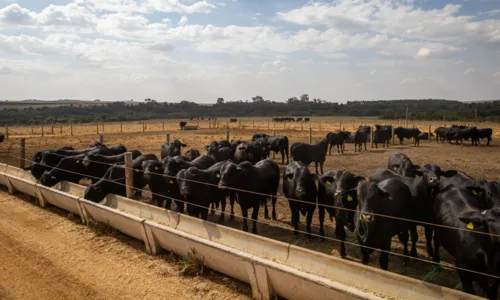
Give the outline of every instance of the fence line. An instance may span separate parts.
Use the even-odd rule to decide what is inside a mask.
[[[500,234],[488,233],[475,231],[467,228],[461,228],[426,222],[410,219],[375,213],[370,212],[371,215],[407,222],[415,223],[422,226],[424,225],[469,232],[494,237],[500,237]],[[149,173],[167,178],[186,181],[199,184],[220,188],[217,184],[213,184],[189,179],[179,179],[175,176],[166,175],[162,173],[150,172]],[[317,202],[315,203],[318,207],[330,208],[352,212],[364,213],[361,211],[356,209],[352,209],[326,204],[321,204]],[[138,172],[144,173],[145,171],[141,169],[135,169],[125,164],[113,164],[90,160],[86,161],[110,166],[119,165],[126,170],[134,170]],[[227,190],[232,190],[236,192],[241,192],[268,197],[271,195],[247,190],[230,187],[223,187]],[[84,174],[71,171],[54,167],[47,167],[80,175],[82,175],[87,178],[102,179]],[[306,204],[314,204],[313,203],[298,199],[284,197],[289,201]],[[61,155],[62,154],[50,153],[54,155],[63,157],[72,157]],[[9,156],[22,160],[23,158],[10,155]],[[113,180],[105,180],[111,182],[116,182]],[[33,162],[40,165],[42,163]],[[26,161],[29,159],[23,159]],[[115,180],[121,180],[122,178]]]
[[[234,216],[248,221],[251,221],[269,226],[287,230],[290,231],[296,231],[303,234],[325,239],[337,242],[342,242],[349,245],[357,246],[374,251],[411,259],[432,264],[436,266],[440,266],[446,268],[450,270],[457,270],[469,272],[480,275],[497,279],[500,279],[500,277],[498,276],[463,268],[447,264],[438,263],[427,259],[420,258],[398,253],[392,251],[384,250],[355,243],[341,240],[334,238],[306,232],[301,230],[297,230],[285,227],[279,226],[269,223],[258,220],[253,220],[252,218],[240,216]],[[187,205],[191,205],[209,210],[211,209],[220,213],[226,213],[221,210],[217,209],[204,206],[197,204],[191,203],[187,201],[170,197],[166,197],[160,194],[154,193],[151,190],[151,194],[159,196],[163,198],[168,198],[172,200],[180,202]],[[58,169],[60,170],[80,175],[86,175],[79,173],[62,169]],[[127,189],[127,185],[119,182],[115,182],[115,183],[123,186]],[[132,186],[131,188],[138,191],[143,191],[143,190]]]

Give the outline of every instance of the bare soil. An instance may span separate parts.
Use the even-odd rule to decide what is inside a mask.
[[[206,276],[181,276],[183,261],[171,254],[154,257],[147,255],[143,250],[143,243],[101,226],[88,227],[77,223],[77,218],[68,217],[68,213],[55,208],[44,210],[30,202],[25,196],[13,196],[0,189],[0,299],[32,299],[36,300],[47,299],[206,299],[251,299],[251,290],[247,285],[208,270]]]
[[[455,169],[464,171],[472,176],[489,180],[500,180],[500,148],[497,141],[499,124],[479,124],[479,127],[492,127],[495,131],[494,138],[490,146],[471,147],[469,141],[463,146],[437,144],[435,140],[421,142],[419,147],[414,147],[406,140],[404,146],[392,145],[388,148],[371,148],[367,144],[368,150],[355,154],[353,145],[346,145],[347,151],[342,155],[332,148],[332,155],[327,157],[324,170],[344,169],[363,176],[369,176],[377,168],[386,168],[389,155],[393,152],[401,152],[407,154],[415,164],[436,163],[444,169]],[[129,150],[138,149],[144,154],[153,153],[160,157],[161,144],[165,142],[165,134],[169,131],[171,139],[179,139],[188,144],[186,151],[191,148],[198,149],[202,154],[206,152],[203,147],[213,140],[225,139],[227,123],[221,119],[215,129],[209,129],[208,121],[200,121],[200,125],[203,129],[188,131],[179,131],[177,121],[165,122],[165,132],[162,121],[148,122],[143,133],[142,122],[125,123],[121,126],[124,133],[120,133],[120,123],[104,124],[104,141],[108,144],[124,144]],[[397,121],[388,122],[369,119],[360,119],[354,120],[345,118],[325,119],[308,125],[300,123],[292,124],[268,124],[267,120],[247,119],[240,124],[230,124],[230,139],[250,139],[253,133],[264,133],[289,136],[290,144],[297,142],[309,142],[309,126],[313,126],[312,137],[313,142],[324,138],[327,132],[342,127],[351,131],[361,124],[389,123],[397,126]],[[280,196],[277,205],[277,221],[263,219],[263,209],[260,210],[258,231],[260,235],[308,248],[317,251],[338,256],[339,243],[335,241],[334,224],[329,221],[325,221],[327,240],[322,240],[318,238],[308,239],[304,235],[294,236],[290,224],[291,216],[287,200]],[[26,137],[26,156],[29,160],[37,150],[70,145],[77,148],[87,147],[98,138],[95,124],[73,126],[73,137],[64,126],[63,134],[46,135],[42,137]],[[455,271],[445,270],[428,275],[433,269],[433,265],[427,262],[412,260],[406,266],[401,257],[390,255],[389,271],[453,288],[459,281]],[[19,165],[19,137],[8,139],[0,148],[0,162]],[[429,260],[425,248],[425,239],[422,228],[419,228],[418,254],[420,258]],[[347,245],[348,260],[360,261],[359,246]],[[241,229],[240,209],[236,206],[236,220],[226,221],[225,225]],[[417,127],[426,132],[430,123],[433,127],[446,125],[435,122],[421,122],[408,125]],[[454,260],[442,249],[443,265],[454,265]],[[391,251],[402,254],[402,246],[394,237]],[[319,233],[317,212],[313,218],[313,233]],[[373,253],[370,265],[378,267],[378,253]],[[355,235],[348,232],[347,242],[356,243]],[[15,128],[21,134],[27,134],[28,128]],[[143,201],[147,201],[149,192],[145,191]],[[281,163],[281,158],[279,154],[275,158],[276,162]],[[198,121],[188,121],[194,125]],[[217,221],[216,217],[211,217],[212,221]],[[315,169],[311,164],[310,169]]]

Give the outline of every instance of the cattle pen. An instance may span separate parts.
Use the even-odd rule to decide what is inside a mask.
[[[303,263],[296,257],[313,255],[321,258],[315,265],[333,264],[334,257],[322,254],[335,254],[336,248],[334,240],[321,241],[317,239],[310,241],[302,236],[295,239],[286,223],[289,219],[285,201],[278,201],[278,221],[265,220],[259,233],[262,237],[253,236],[222,226],[191,219],[183,215],[170,214],[160,209],[121,197],[109,196],[104,203],[97,205],[83,200],[80,186],[63,183],[53,189],[49,189],[31,182],[28,175],[5,165],[4,176],[5,185],[12,191],[16,189],[36,197],[42,206],[53,204],[78,214],[85,221],[90,218],[108,222],[130,236],[143,240],[147,251],[153,253],[178,241],[173,239],[188,240],[191,245],[197,244],[206,257],[226,257],[222,254],[209,251],[222,251],[229,256],[234,255],[245,261],[249,255],[256,257],[251,266],[244,266],[261,275],[266,274],[267,282],[256,282],[257,278],[252,278],[247,272],[228,275],[250,283],[255,298],[266,298],[274,294],[291,298],[316,298],[311,294],[300,294],[298,290],[283,290],[276,278],[285,282],[293,279],[285,276],[299,276],[279,269],[281,264],[304,272],[300,280],[322,282],[321,287],[304,285],[308,289],[323,292],[323,288],[335,290],[345,297],[366,298],[379,296],[402,299],[411,299],[423,295],[419,288],[426,290],[429,298],[467,298],[471,296],[427,284],[423,280],[449,287],[457,285],[456,275],[449,271],[442,271],[426,276],[433,270],[433,266],[423,262],[415,261],[405,268],[397,257],[392,260],[390,271],[418,279],[412,281],[408,278],[344,260],[334,261],[342,265],[341,270],[352,270],[349,281],[337,286],[321,281],[324,275],[331,281],[348,275],[337,270],[318,269],[314,272],[314,264]],[[176,122],[157,121],[96,125],[67,125],[53,134],[50,127],[37,131],[27,127],[10,127],[7,143],[15,146],[2,157],[2,162],[18,166],[22,154],[20,139],[24,139],[27,159],[35,150],[66,144],[82,147],[87,146],[101,135],[107,144],[121,143],[132,149],[139,149],[145,153],[157,153],[168,131],[171,139],[180,139],[191,147],[203,151],[203,146],[214,140],[226,138],[228,128],[231,139],[247,139],[254,133],[264,133],[289,136],[291,142],[313,142],[324,137],[327,132],[339,129],[351,130],[361,125],[390,124],[397,126],[397,121],[383,121],[364,119],[351,121],[343,119],[280,124],[267,121],[250,119],[236,123],[200,122],[200,129],[194,132],[180,132]],[[406,152],[418,162],[433,160],[446,166],[462,168],[479,177],[498,180],[498,170],[491,166],[498,158],[498,150],[496,146],[473,148],[468,146],[463,148],[437,144],[430,141],[417,147],[391,145],[387,148],[373,148],[355,155],[350,148],[343,156],[335,152],[328,156],[325,170],[336,168],[347,168],[365,176],[368,171],[381,166],[380,161],[385,160],[389,152],[395,150]],[[426,132],[438,126],[445,126],[444,122],[439,123],[419,121],[408,125],[417,127]],[[356,246],[348,246],[349,260],[358,260]],[[267,253],[253,253],[255,245],[270,245]],[[377,278],[364,288],[355,285],[359,281],[367,281],[366,277]],[[187,257],[191,250],[187,248],[177,250]],[[241,236],[252,242],[243,243],[234,236]],[[376,291],[395,289],[395,295]],[[224,267],[207,262],[207,266],[215,269]],[[225,248],[217,246],[206,241],[221,242]],[[335,237],[331,228],[327,233],[327,237]],[[240,223],[236,221],[228,227],[238,227]],[[161,241],[163,237],[172,239],[169,243]],[[454,157],[448,156],[450,150],[456,151]],[[493,158],[487,164],[483,161],[485,157]],[[245,244],[243,248],[237,248],[236,242]],[[413,295],[409,292],[414,286],[418,287]],[[221,241],[227,236],[234,242]],[[280,254],[280,247],[287,249],[284,254]],[[107,214],[121,214],[120,216],[101,216]],[[274,272],[285,272],[274,278]],[[382,286],[382,281],[388,281],[389,286]],[[68,200],[68,193],[73,195],[72,200]],[[363,274],[363,277],[356,277],[355,273]],[[486,124],[494,129],[496,124]],[[137,225],[127,224],[133,220]],[[469,156],[477,154],[477,159]],[[120,218],[128,221],[121,223]]]

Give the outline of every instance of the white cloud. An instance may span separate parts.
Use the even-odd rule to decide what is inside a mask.
[[[424,48],[420,48],[416,55],[419,57],[426,57],[430,56],[431,52],[428,48],[422,47]]]
[[[471,73],[475,73],[478,71],[474,68],[469,68],[464,71],[464,75],[473,74]]]
[[[150,13],[154,12],[177,13],[189,14],[200,13],[208,13],[215,9],[217,6],[206,1],[201,1],[195,2],[190,5],[182,4],[180,0],[145,0],[141,1],[129,0],[85,0],[85,3],[91,4],[94,9],[101,11],[115,12],[132,13]]]
[[[185,16],[182,16],[178,22],[177,24],[180,26],[185,26],[187,24],[188,20],[189,19]]]
[[[1,66],[3,67],[0,67],[0,75],[7,75],[12,73],[12,71],[9,67],[5,66]]]
[[[371,76],[374,76],[376,74],[376,70],[373,70],[369,72],[370,77]]]
[[[328,58],[335,59],[341,59],[350,58],[350,56],[344,53],[324,53],[323,56]]]
[[[313,62],[313,59],[309,58],[308,59],[302,60],[301,59],[300,63],[305,64],[309,64]]]
[[[23,8],[16,3],[15,3],[0,9],[0,24],[18,26],[31,26],[36,24],[36,18],[37,18],[36,14],[32,12],[27,9]]]
[[[492,75],[496,77],[500,77],[500,72],[496,72],[492,74]]]
[[[437,79],[434,77],[430,77],[420,76],[418,77],[412,77],[406,78],[400,81],[400,84],[413,84],[418,83],[424,81],[428,81]]]

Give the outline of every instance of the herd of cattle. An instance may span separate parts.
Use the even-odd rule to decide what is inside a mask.
[[[252,232],[257,233],[257,219],[260,206],[264,206],[264,217],[270,218],[267,203],[270,198],[272,206],[271,218],[276,220],[276,203],[280,181],[284,196],[288,199],[294,231],[298,235],[300,214],[306,217],[306,231],[310,237],[312,219],[317,207],[319,214],[319,235],[324,236],[325,210],[332,222],[335,218],[335,236],[341,240],[340,255],[346,257],[344,242],[347,236],[345,228],[354,233],[361,247],[362,261],[366,265],[373,249],[382,249],[379,261],[380,267],[387,270],[392,237],[396,235],[403,244],[405,255],[417,256],[416,245],[418,238],[416,226],[424,226],[428,256],[439,262],[439,249],[441,245],[455,258],[464,290],[474,294],[472,282],[476,281],[487,293],[490,299],[496,299],[500,280],[474,272],[500,276],[500,183],[475,179],[461,171],[440,169],[437,165],[427,164],[422,167],[416,165],[402,153],[390,154],[387,168],[376,170],[368,179],[343,169],[322,172],[329,146],[337,146],[343,152],[344,142],[351,137],[348,132],[334,132],[315,144],[295,143],[290,146],[287,136],[272,136],[256,133],[251,140],[214,141],[205,147],[207,154],[203,156],[196,148],[180,153],[187,145],[177,140],[162,145],[160,160],[155,154],[144,154],[136,150],[132,151],[133,161],[133,182],[135,190],[140,193],[147,184],[150,188],[154,205],[170,209],[173,200],[178,212],[205,219],[220,207],[219,223],[225,221],[226,197],[230,202],[230,219],[234,219],[234,204],[238,203],[242,212],[243,230],[248,231],[248,211],[251,207]],[[88,178],[93,182],[86,188],[84,198],[98,203],[109,193],[126,196],[124,156],[127,150],[123,145],[111,146],[96,143],[86,149],[75,150],[71,147],[37,151],[28,169],[44,186],[52,186],[62,180],[78,183],[81,179]],[[392,127],[376,125],[375,141],[386,145],[392,136]],[[371,127],[359,127],[353,138],[356,148],[366,142]],[[471,135],[467,128],[448,129],[444,137],[467,135],[474,140],[478,135]],[[415,133],[414,129],[397,128],[393,131],[401,140]],[[281,164],[287,164],[282,173],[277,163],[268,158],[271,151],[281,154]],[[308,164],[315,162],[316,174],[309,171]],[[412,242],[410,252],[408,248],[409,236]],[[317,174],[319,163],[322,175]],[[449,129],[456,132],[451,136]],[[289,162],[289,152],[293,162]]]

